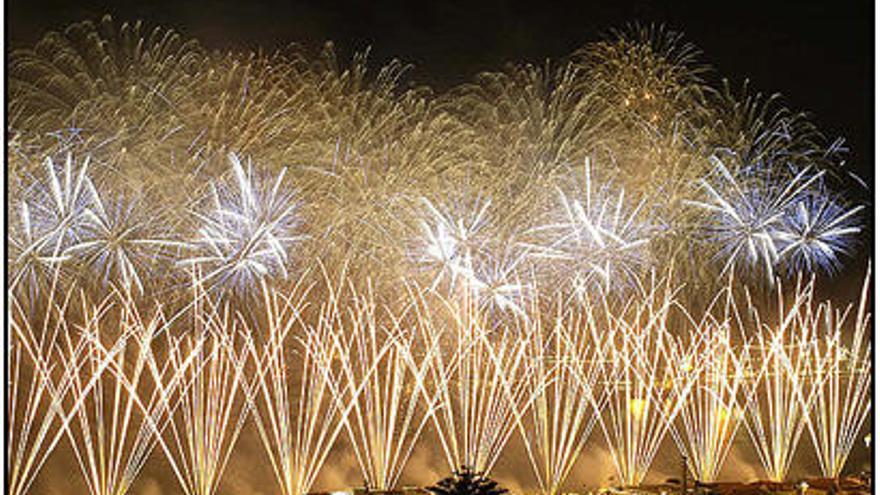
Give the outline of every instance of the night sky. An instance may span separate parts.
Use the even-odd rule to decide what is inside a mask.
[[[33,45],[43,33],[85,19],[97,20],[108,12],[118,21],[136,19],[171,27],[213,49],[277,49],[293,41],[316,49],[326,40],[332,40],[343,59],[372,46],[371,64],[374,68],[395,57],[415,65],[409,77],[416,84],[428,84],[438,92],[470,80],[478,71],[502,69],[504,62],[538,62],[562,58],[589,41],[600,39],[609,29],[634,21],[661,23],[680,31],[703,51],[703,60],[715,69],[708,77],[713,83],[726,76],[738,87],[748,77],[754,90],[766,93],[780,92],[791,109],[808,111],[828,137],[844,136],[850,148],[849,168],[873,184],[873,134],[874,84],[873,3],[866,1],[733,2],[571,1],[506,2],[497,0],[484,2],[450,0],[431,3],[394,0],[341,3],[329,1],[247,1],[181,2],[175,1],[15,0],[6,3],[7,42],[12,48]],[[855,276],[862,272],[873,234],[867,233],[858,260],[847,264]],[[851,191],[862,200],[870,200],[871,192]]]

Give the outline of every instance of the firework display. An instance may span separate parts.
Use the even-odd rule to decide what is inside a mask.
[[[823,475],[830,477],[839,477],[847,458],[858,439],[858,431],[870,412],[872,401],[868,390],[871,382],[871,343],[865,339],[868,326],[867,302],[868,292],[864,289],[854,320],[849,318],[849,307],[843,313],[828,304],[821,305],[815,313],[809,313],[809,324],[820,326],[818,343],[812,349],[815,354],[815,360],[822,363],[824,373],[816,390],[815,405],[811,410],[813,414],[807,424]],[[846,329],[851,324],[853,328],[849,337],[845,337]]]
[[[599,324],[600,312],[591,307],[578,304],[571,306],[560,303],[555,305],[556,314],[551,331],[539,327],[531,331],[532,342],[529,348],[534,368],[531,385],[535,395],[519,426],[529,459],[543,493],[555,494],[561,491],[581,451],[588,440],[598,418],[596,412],[605,409],[609,389],[600,380],[608,359],[613,332],[602,333],[603,326]],[[540,307],[533,307],[532,317],[540,315]],[[545,318],[532,318],[535,325],[541,325]]]
[[[871,414],[870,269],[856,309],[818,300],[816,286],[840,272],[859,245],[869,207],[848,197],[842,140],[827,141],[806,117],[760,95],[707,85],[697,49],[663,28],[635,27],[587,45],[562,61],[487,73],[442,95],[404,84],[407,66],[395,60],[371,74],[364,54],[345,66],[329,45],[318,54],[295,46],[271,55],[212,51],[171,31],[104,19],[100,23],[82,22],[9,55],[8,191],[8,482],[13,494],[33,493],[46,466],[67,455],[80,468],[83,488],[93,495],[128,494],[152,458],[160,457],[186,495],[219,494],[242,441],[256,443],[282,495],[306,495],[340,450],[349,453],[366,490],[398,489],[426,442],[441,470],[465,466],[489,474],[506,456],[527,459],[542,494],[564,493],[584,450],[603,451],[617,486],[643,485],[664,442],[685,456],[690,476],[703,483],[716,482],[739,437],[772,481],[786,481],[799,448],[812,444],[822,477],[840,478]]]
[[[747,346],[735,346],[737,318],[734,302],[727,291],[722,291],[715,303],[720,308],[716,315],[709,311],[689,332],[689,341],[673,349],[677,355],[675,359],[679,376],[671,381],[675,394],[688,397],[679,411],[670,433],[684,456],[690,460],[688,467],[694,479],[703,482],[714,482],[718,477],[722,466],[733,445],[733,441],[744,416],[743,406],[752,398],[755,387],[761,382],[751,372]]]

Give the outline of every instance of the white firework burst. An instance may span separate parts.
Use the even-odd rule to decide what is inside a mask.
[[[437,270],[430,287],[435,290],[445,279],[449,278],[449,287],[452,291],[461,278],[468,279],[474,276],[474,259],[484,253],[489,245],[485,230],[489,225],[488,212],[492,202],[478,197],[470,204],[449,210],[435,205],[426,198],[420,198],[428,217],[420,222],[420,236],[416,259],[420,263]]]
[[[194,213],[200,225],[194,244],[196,255],[179,262],[184,265],[196,265],[202,268],[207,282],[212,286],[228,286],[246,291],[259,286],[259,281],[269,278],[288,278],[291,249],[305,237],[299,231],[301,221],[296,193],[284,183],[285,169],[272,180],[265,180],[255,175],[251,162],[244,166],[235,154],[229,154],[235,184],[211,183],[208,211]]]
[[[518,252],[508,248],[503,251],[500,256],[492,256],[487,253],[482,255],[474,262],[474,270],[466,273],[466,281],[467,287],[477,302],[481,310],[509,312],[520,317],[527,318],[524,308],[529,294],[529,285],[523,281],[521,270],[526,257],[526,252],[522,251]]]
[[[11,232],[8,239],[10,252],[9,263],[11,288],[24,287],[33,292],[39,288],[43,282],[50,279],[53,274],[58,273],[61,263],[67,259],[64,254],[53,248],[52,240],[46,233],[39,230],[35,227],[30,208],[27,202],[22,202],[19,212],[18,227]]]
[[[33,290],[45,281],[46,277],[53,276],[60,272],[62,263],[68,260],[67,248],[80,240],[83,214],[90,205],[91,199],[89,188],[93,186],[87,173],[90,161],[88,157],[78,166],[72,155],[68,153],[63,164],[56,164],[50,156],[44,161],[45,176],[35,178],[25,192],[20,206],[18,224],[9,237],[11,246],[11,288],[25,283]]]
[[[155,211],[151,209],[149,215],[142,201],[121,196],[111,199],[104,199],[92,183],[87,187],[92,197],[89,205],[82,213],[79,240],[64,250],[65,256],[76,259],[89,271],[97,275],[103,284],[114,282],[120,283],[125,289],[143,292],[145,276],[150,267],[170,249],[186,247],[184,243],[172,240],[169,232],[161,232],[162,222],[155,219]]]
[[[559,190],[560,203],[564,212],[564,220],[535,228],[532,232],[550,232],[553,237],[548,245],[529,245],[534,257],[560,260],[574,264],[565,266],[566,274],[574,267],[572,283],[576,291],[590,291],[595,289],[614,292],[630,286],[651,263],[650,244],[654,229],[646,217],[646,207],[643,199],[634,206],[629,205],[624,189],[613,190],[610,184],[597,184],[593,181],[591,162],[589,158],[585,160],[583,191],[579,197],[571,197]]]

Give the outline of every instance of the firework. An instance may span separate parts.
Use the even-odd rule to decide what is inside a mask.
[[[750,367],[748,372],[756,382],[754,394],[745,402],[747,430],[766,474],[773,481],[784,481],[801,437],[809,418],[809,412],[825,379],[822,368],[822,362],[814,359],[817,338],[814,327],[805,320],[809,315],[813,294],[812,283],[798,288],[790,305],[786,306],[781,289],[777,289],[776,320],[771,324],[765,321],[765,316],[750,303],[750,312],[753,338],[750,348]]]
[[[744,417],[743,407],[751,398],[756,382],[749,377],[747,361],[749,357],[746,346],[735,347],[732,333],[738,318],[729,288],[720,293],[716,302],[722,305],[722,315],[714,316],[710,307],[702,321],[696,322],[688,332],[689,344],[676,349],[682,354],[675,358],[679,376],[671,381],[674,393],[688,396],[679,412],[672,431],[673,437],[681,453],[689,460],[688,467],[694,479],[703,482],[714,482],[717,478]]]
[[[284,183],[284,171],[272,181],[260,181],[255,175],[250,162],[244,167],[236,155],[230,154],[229,159],[235,179],[235,186],[214,185],[211,190],[210,209],[207,213],[195,213],[201,224],[196,242],[197,254],[180,262],[181,264],[199,266],[204,272],[205,281],[212,286],[224,286],[243,291],[255,287],[266,277],[289,277],[289,251],[303,236],[296,231],[300,223],[294,193],[287,189]]]
[[[415,293],[415,303],[418,310],[418,330],[424,347],[433,351],[427,363],[428,373],[421,390],[429,407],[436,408],[432,418],[449,467],[468,466],[484,474],[492,469],[515,428],[519,417],[532,399],[535,391],[529,389],[530,376],[534,371],[528,360],[529,337],[514,329],[494,333],[472,297],[440,301],[440,314],[434,317],[430,312],[429,300]],[[443,332],[447,324],[453,330]]]
[[[246,394],[253,399],[251,406],[259,435],[270,461],[283,495],[300,495],[308,493],[333,444],[345,425],[355,397],[341,398],[338,392],[345,389],[346,378],[339,362],[339,348],[332,339],[338,308],[337,302],[331,297],[322,302],[314,323],[304,318],[306,290],[300,291],[300,286],[286,295],[271,289],[264,282],[263,293],[267,339],[260,345],[251,338],[246,339],[246,348],[255,367],[254,387]],[[300,373],[294,379],[290,371],[296,362]]]
[[[872,379],[870,366],[872,347],[870,339],[866,339],[866,332],[870,325],[870,314],[868,310],[870,279],[870,269],[866,276],[859,305],[854,321],[849,319],[849,308],[841,312],[827,302],[805,318],[805,324],[818,326],[819,345],[813,347],[813,358],[819,365],[824,379],[817,389],[807,425],[823,476],[833,478],[840,476],[850,452],[857,441],[860,429],[870,414],[872,401],[870,395]],[[846,331],[852,321],[852,332]]]
[[[823,176],[823,172],[813,172],[808,168],[799,171],[784,184],[781,178],[765,177],[772,165],[760,164],[736,174],[718,157],[712,156],[719,183],[715,185],[706,179],[701,182],[708,196],[708,201],[694,201],[694,205],[712,212],[711,220],[706,226],[707,234],[718,247],[715,258],[723,264],[722,274],[728,273],[737,268],[762,274],[772,285],[776,266],[779,262],[778,230],[786,213],[806,190]]]
[[[116,292],[97,305],[84,300],[82,306],[84,350],[82,372],[75,375],[71,385],[78,400],[69,407],[74,417],[66,431],[89,492],[94,495],[123,494],[127,492],[158,442],[173,413],[183,371],[168,360],[162,366],[156,361],[152,346],[154,336],[162,333],[167,321],[160,310],[148,319],[142,315],[130,295]],[[75,356],[80,344],[68,333],[63,339],[69,356]],[[169,346],[178,345],[172,341]]]
[[[805,113],[793,111],[783,105],[781,95],[775,94],[768,96],[750,91],[748,81],[744,82],[738,94],[725,80],[720,89],[706,92],[710,103],[708,107],[711,114],[707,140],[713,149],[724,149],[740,157],[742,163],[792,163],[799,167],[815,165],[824,170],[841,158],[840,140],[835,140],[829,145],[824,144],[825,140],[814,124],[809,121]]]
[[[181,133],[187,138],[185,144],[191,162],[211,161],[215,156],[220,158],[229,153],[236,153],[268,160],[276,160],[290,149],[298,147],[294,140],[286,140],[285,136],[303,132],[304,124],[290,115],[297,113],[315,115],[308,106],[314,102],[300,85],[302,76],[293,58],[276,54],[270,57],[248,53],[239,55],[228,54],[212,60],[208,70],[201,70],[196,74],[192,92],[181,104],[179,109],[183,122]]]
[[[575,289],[592,291],[597,288],[605,291],[618,290],[636,281],[650,264],[649,244],[651,237],[651,226],[642,219],[643,202],[632,208],[625,202],[624,190],[611,191],[608,184],[598,185],[594,183],[591,161],[588,157],[585,161],[583,191],[580,199],[570,199],[560,189],[559,193],[566,221],[541,227],[537,230],[557,231],[556,237],[548,246],[535,249],[534,256],[560,259],[567,265],[574,264],[579,268],[574,280]]]
[[[489,246],[489,239],[485,232],[489,221],[487,212],[491,204],[488,200],[475,199],[471,208],[464,208],[463,212],[455,213],[442,210],[423,197],[422,202],[429,218],[420,222],[421,240],[420,255],[416,257],[419,262],[435,267],[436,273],[430,288],[435,288],[446,278],[451,291],[455,289],[460,279],[473,278],[475,258],[485,256]]]
[[[160,444],[186,495],[213,495],[217,490],[222,475],[249,412],[248,399],[243,396],[243,392],[252,388],[244,375],[247,363],[241,339],[237,334],[240,329],[227,304],[221,307],[212,301],[196,278],[193,284],[192,330],[168,348],[168,360],[181,376],[172,383],[162,383],[163,395],[174,396],[173,388],[179,381],[183,384],[177,398],[177,404],[168,423],[165,438]]]
[[[604,409],[607,398],[606,389],[599,382],[602,368],[605,364],[612,340],[602,333],[594,311],[590,308],[568,308],[559,300],[556,309],[551,328],[540,328],[544,320],[537,305],[531,305],[529,322],[538,327],[528,332],[532,337],[529,356],[536,370],[530,374],[530,387],[536,394],[519,427],[530,461],[543,493],[552,495],[560,492],[579,455],[590,436],[598,418],[598,412]]]
[[[488,257],[478,260],[474,272],[466,279],[465,286],[481,311],[488,316],[502,316],[507,313],[521,319],[528,317],[525,310],[525,306],[530,295],[530,285],[523,280],[528,274],[521,274],[522,266],[526,258],[526,252],[508,248],[497,257]],[[490,320],[493,324],[499,322],[497,317]]]
[[[72,155],[68,154],[62,166],[58,167],[50,157],[44,161],[45,175],[33,182],[29,188],[28,198],[21,202],[18,228],[10,236],[13,248],[11,287],[15,288],[18,284],[27,284],[33,293],[36,287],[44,286],[47,279],[58,272],[60,265],[69,258],[68,248],[80,239],[83,214],[90,204],[91,198],[89,193],[91,181],[87,174],[90,160],[86,158],[78,167]]]
[[[612,118],[619,122],[641,125],[645,123],[657,127],[667,126],[677,121],[677,115],[686,112],[695,112],[699,107],[698,102],[706,89],[701,77],[709,68],[698,61],[700,53],[695,45],[683,41],[683,34],[661,26],[632,24],[623,29],[611,31],[609,39],[590,44],[574,53],[574,57],[578,64],[587,70],[587,76],[599,89],[612,108]]]
[[[112,96],[118,108],[124,108],[126,120],[131,121],[133,115],[154,118],[160,114],[166,119],[171,118],[175,104],[186,94],[193,77],[205,61],[205,54],[196,41],[183,39],[175,31],[156,28],[148,32],[141,22],[123,23],[118,29],[110,16],[104,16],[98,25],[89,21],[73,24],[62,32],[48,33],[33,49],[15,50],[10,56],[10,93],[15,114],[26,120],[20,124],[46,132],[58,129],[57,123],[62,122],[83,107],[83,103]],[[121,119],[114,119],[113,124],[118,125]]]
[[[106,284],[114,281],[126,291],[144,292],[144,285],[155,266],[155,260],[173,248],[184,248],[185,244],[170,238],[170,233],[150,232],[162,227],[162,223],[145,217],[146,205],[143,201],[121,197],[109,200],[101,198],[96,188],[90,182],[89,187],[92,198],[89,207],[83,211],[79,239],[64,251],[65,257],[74,258],[94,274],[94,278]]]
[[[593,405],[599,417],[599,423],[612,457],[620,484],[627,486],[637,486],[642,482],[661,444],[682,406],[688,399],[695,379],[691,376],[682,377],[678,371],[683,364],[678,362],[673,349],[679,345],[667,329],[674,307],[674,291],[653,279],[651,285],[638,301],[633,300],[608,318],[613,345],[607,362],[602,368],[599,380],[608,390],[607,407],[601,407],[602,402],[594,400]],[[675,380],[684,378],[685,382],[673,388]]]
[[[811,273],[822,270],[831,275],[841,267],[840,256],[849,252],[856,236],[862,231],[858,217],[864,206],[860,205],[847,209],[825,191],[820,190],[812,194],[807,194],[793,205],[784,217],[775,235],[778,240],[779,257],[788,268],[790,273]]]
[[[601,136],[608,114],[602,111],[602,102],[593,86],[584,83],[585,71],[572,62],[554,64],[548,61],[542,66],[523,64],[514,65],[502,72],[488,72],[479,74],[473,82],[458,88],[442,100],[441,108],[454,116],[466,130],[462,140],[468,144],[464,149],[476,173],[494,177],[495,184],[487,184],[503,195],[505,185],[523,188],[523,181],[540,181],[566,172],[570,165],[579,161]],[[521,205],[527,211],[535,206]]]
[[[371,285],[362,295],[352,290],[352,307],[340,308],[340,313],[334,315],[335,324],[332,329],[332,344],[339,353],[342,369],[340,381],[343,389],[333,391],[339,398],[341,408],[350,399],[352,404],[345,426],[367,488],[385,491],[394,489],[422,431],[429,422],[433,409],[422,407],[419,390],[427,375],[431,354],[430,350],[420,355],[415,354],[415,335],[390,308],[377,307]]]
[[[158,27],[150,29],[141,22],[116,24],[108,15],[96,23],[88,21],[73,24],[62,31],[48,33],[31,49],[13,50],[10,54],[10,92],[11,126],[20,134],[24,145],[33,148],[32,156],[56,155],[70,152],[93,159],[121,172],[120,180],[136,185],[161,183],[180,185],[186,174],[172,162],[185,157],[186,126],[181,113],[200,82],[198,75],[207,70],[210,58],[195,40],[187,40],[176,32]]]

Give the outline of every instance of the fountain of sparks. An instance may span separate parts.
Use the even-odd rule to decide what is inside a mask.
[[[419,392],[428,373],[433,351],[429,349],[419,353],[416,349],[416,333],[405,322],[406,314],[396,314],[391,308],[378,306],[372,287],[369,283],[367,289],[360,293],[350,286],[349,297],[340,298],[351,302],[349,307],[340,307],[332,316],[334,323],[331,327],[329,340],[339,358],[341,368],[338,381],[331,381],[330,385],[340,408],[346,408],[350,403],[350,412],[344,424],[367,489],[385,491],[394,489],[424,427],[429,423],[433,410],[421,405],[422,396]],[[328,369],[324,373],[331,377],[334,370]]]
[[[818,363],[823,379],[816,391],[815,400],[810,410],[807,426],[823,476],[830,478],[839,478],[849,455],[858,439],[862,427],[870,414],[872,373],[871,369],[872,345],[866,334],[870,328],[869,293],[871,279],[869,270],[862,290],[860,302],[854,320],[849,319],[851,307],[840,312],[828,301],[804,318],[804,323],[818,328],[814,330],[819,338],[818,345],[812,348],[814,362]]]
[[[178,342],[166,332],[168,321],[160,309],[148,317],[142,313],[129,293],[115,292],[97,304],[91,303],[83,296],[81,311],[82,325],[80,339],[69,333],[61,340],[66,356],[76,356],[82,351],[84,360],[79,373],[74,374],[71,386],[76,401],[69,403],[69,411],[73,416],[66,431],[85,482],[91,495],[110,495],[127,493],[155,447],[161,440],[161,435],[171,419],[182,387],[185,368],[177,368],[174,361],[160,362],[153,350],[154,336],[161,334],[167,338],[169,347],[177,346]]]
[[[598,419],[598,411],[604,408],[607,398],[607,389],[599,384],[602,367],[609,353],[612,340],[602,333],[594,312],[588,303],[569,307],[560,300],[555,306],[556,311],[548,315],[542,314],[538,304],[530,304],[529,323],[533,327],[528,333],[531,337],[529,356],[535,370],[529,376],[535,396],[518,425],[528,457],[543,494],[554,495],[560,493]]]
[[[56,300],[56,291],[45,302],[44,314],[38,315],[30,311],[31,307],[10,293],[8,310],[9,326],[8,344],[7,429],[8,441],[7,445],[8,489],[11,495],[22,495],[27,493],[45,463],[65,434],[72,415],[65,405],[79,402],[79,394],[90,391],[91,385],[81,388],[74,388],[74,383],[78,378],[85,363],[86,334],[82,332],[70,355],[57,345],[59,337],[71,331],[68,320],[62,316],[68,314],[72,297],[70,293]],[[107,366],[107,358],[98,368]]]
[[[767,476],[772,481],[781,482],[785,480],[802,434],[809,419],[809,412],[823,383],[822,364],[814,359],[817,338],[814,326],[808,322],[813,301],[813,283],[798,286],[791,303],[787,308],[781,289],[777,290],[775,322],[769,323],[750,299],[749,304],[749,318],[745,326],[753,337],[749,349],[749,368],[747,372],[756,382],[754,392],[745,404],[747,431]]]
[[[687,400],[694,380],[693,376],[686,376],[685,382],[678,387],[673,387],[674,380],[682,378],[676,369],[683,363],[676,362],[675,346],[680,345],[670,332],[668,325],[674,306],[674,290],[653,280],[643,297],[631,299],[620,308],[610,311],[604,319],[613,342],[607,363],[602,368],[600,382],[608,391],[607,405],[603,408],[601,403],[594,402],[600,426],[609,449],[621,486],[636,486],[641,484],[661,444],[679,411]]]
[[[185,495],[212,495],[217,492],[224,471],[249,413],[248,403],[250,399],[244,393],[254,387],[245,375],[247,360],[243,347],[244,339],[238,335],[248,329],[235,318],[228,303],[222,306],[213,301],[199,279],[193,277],[193,303],[190,310],[192,326],[186,329],[184,336],[167,349],[168,359],[174,369],[181,370],[184,385],[177,398],[177,403],[160,444]],[[171,391],[163,390],[170,384],[162,383],[163,393],[171,396]]]
[[[736,327],[737,316],[736,310],[728,289],[723,291],[710,307],[720,302],[723,307],[720,317],[713,316],[711,308],[704,316],[702,320],[694,323],[687,336],[687,344],[677,349],[682,355],[677,358],[679,376],[672,380],[673,393],[687,397],[679,412],[671,432],[674,440],[682,455],[689,460],[688,467],[693,478],[701,482],[714,482],[718,477],[722,466],[730,451],[743,418],[743,406],[752,396],[755,382],[749,379],[746,360],[748,355],[745,347],[735,348],[731,331]]]
[[[258,343],[253,335],[247,337],[245,347],[253,367],[254,385],[248,392],[257,429],[283,495],[302,495],[308,493],[345,424],[356,397],[340,398],[337,392],[344,389],[346,381],[338,346],[332,343],[339,307],[333,292],[316,309],[316,314],[305,315],[308,292],[300,283],[286,295],[263,284],[263,298],[265,330],[265,341]],[[295,365],[300,373],[295,377],[290,373]]]
[[[425,349],[432,349],[426,366],[428,371],[421,390],[429,407],[436,408],[432,419],[450,470],[466,466],[483,473],[490,472],[515,429],[519,418],[536,392],[528,387],[533,369],[528,358],[530,338],[526,333],[528,327],[499,329],[495,331],[475,300],[465,292],[466,296],[459,300],[413,294],[414,307],[418,313],[417,321],[419,337]]]

